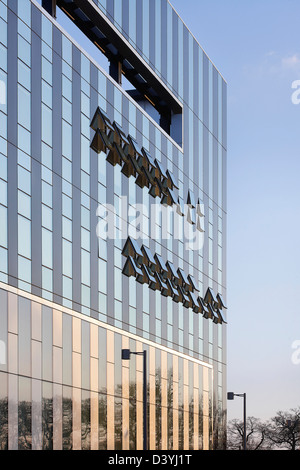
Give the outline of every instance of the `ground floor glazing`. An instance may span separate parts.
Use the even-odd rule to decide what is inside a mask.
[[[130,361],[121,360],[121,350],[126,348],[136,352],[147,350],[148,414],[148,448],[152,450],[206,450],[214,448],[213,366],[95,320],[73,311],[8,286],[0,290],[0,340],[1,344],[0,365],[0,449],[72,450],[134,450],[143,448],[143,357],[132,355]]]

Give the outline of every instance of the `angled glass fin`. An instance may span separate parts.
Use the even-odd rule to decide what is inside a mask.
[[[223,299],[222,295],[218,293],[217,296],[218,306],[220,310],[224,309],[222,308],[227,309],[227,307]]]
[[[90,124],[90,127],[95,131],[98,129],[102,130],[105,132],[109,131],[114,130],[110,120],[106,114],[98,107],[97,107],[96,111]]]
[[[122,251],[122,255],[127,257],[130,256],[135,259],[136,259],[138,264],[142,264],[143,262],[143,254],[137,242],[133,238],[129,237],[128,237],[126,242]]]

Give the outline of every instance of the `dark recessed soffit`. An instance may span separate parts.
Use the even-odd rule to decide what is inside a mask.
[[[75,23],[92,42],[96,42],[98,47],[106,54],[109,60],[122,62],[124,74],[142,94],[150,98],[161,112],[165,109],[170,110],[175,114],[182,114],[182,107],[180,103],[168,90],[161,80],[153,74],[151,67],[147,65],[121,34],[120,34],[109,20],[96,6],[92,1],[86,0],[57,0],[57,5],[73,18]]]

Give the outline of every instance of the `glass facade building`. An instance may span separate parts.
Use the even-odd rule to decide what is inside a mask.
[[[0,449],[93,449],[143,449],[143,360],[133,355],[130,361],[121,361],[121,350],[148,351],[148,447],[152,450],[224,449],[226,444],[226,312],[226,172],[226,82],[167,0],[59,0],[55,2],[31,0],[0,0]],[[55,18],[55,7],[66,14],[110,62],[110,71],[105,71],[94,56],[80,45],[77,37],[72,37]],[[113,213],[113,237],[98,232],[104,217],[99,207]],[[165,220],[163,200],[176,209],[165,228]],[[185,241],[192,233],[199,243],[193,246]],[[121,77],[133,84],[130,90],[123,87]],[[137,206],[144,209],[139,213],[137,230],[135,212]],[[117,131],[123,131],[121,142],[116,140]],[[184,232],[176,233],[180,223]]]

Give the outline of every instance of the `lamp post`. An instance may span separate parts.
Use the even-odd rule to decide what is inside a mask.
[[[122,349],[122,360],[130,360],[130,358],[131,354],[138,355],[143,355],[143,451],[147,450],[147,395],[147,351],[145,350],[142,352],[133,352],[128,349]]]
[[[227,395],[227,399],[230,400],[234,400],[234,396],[243,397],[244,401],[243,414],[244,423],[243,440],[243,449],[246,450],[247,450],[246,441],[246,393],[242,394],[236,394],[232,392],[228,392]]]

